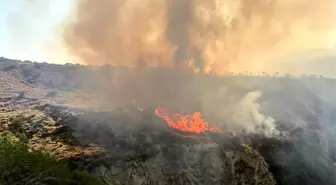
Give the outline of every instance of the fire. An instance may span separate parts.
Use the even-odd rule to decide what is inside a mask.
[[[170,115],[169,115],[167,110],[162,107],[160,107],[155,109],[155,114],[163,119],[167,122],[169,126],[180,131],[187,132],[198,133],[198,134],[206,132],[220,132],[221,130],[217,127],[209,127],[209,124],[201,118],[201,114],[200,112],[196,112],[192,114],[188,115],[184,115],[177,113]]]

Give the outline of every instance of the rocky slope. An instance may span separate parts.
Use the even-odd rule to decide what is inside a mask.
[[[307,78],[281,77],[255,77],[239,76],[231,77],[202,76],[192,77],[178,74],[167,70],[153,69],[150,76],[132,76],[137,71],[133,69],[119,69],[93,68],[76,65],[62,66],[27,62],[12,61],[2,58],[0,62],[0,95],[0,132],[13,132],[22,141],[28,143],[31,148],[44,150],[61,159],[69,159],[71,168],[85,170],[93,174],[108,184],[225,184],[239,185],[244,184],[265,185],[280,184],[335,185],[336,140],[335,131],[335,80],[311,77]],[[231,112],[221,111],[235,106],[248,93],[257,89],[263,93],[262,97],[258,100],[261,113],[249,112],[259,119],[265,114],[273,119],[279,134],[270,136],[262,132],[253,132],[246,130],[235,132],[230,130],[232,124],[226,115]],[[166,122],[154,114],[154,108],[159,104],[163,104],[180,111],[187,109],[191,111],[200,110],[212,121],[224,120],[221,126],[223,133],[192,134],[178,131],[168,126]],[[122,85],[112,81],[126,76],[122,80]],[[157,78],[149,84],[145,83],[154,76]],[[176,101],[172,105],[171,95]],[[127,86],[133,86],[131,91]]]
[[[6,114],[1,121],[1,128],[16,133],[17,137],[28,142],[33,149],[43,149],[60,158],[70,159],[73,168],[87,170],[109,183],[114,184],[243,184],[256,184],[265,185],[276,184],[273,175],[269,172],[269,167],[262,156],[255,150],[249,147],[234,137],[227,134],[193,135],[178,132],[167,126],[164,122],[153,115],[139,111],[128,112],[102,113],[73,110],[62,107],[57,107],[50,105],[46,105]]]

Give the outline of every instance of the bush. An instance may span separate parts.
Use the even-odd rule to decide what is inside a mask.
[[[18,69],[18,65],[15,63],[11,63],[7,65],[4,65],[6,66],[2,68],[2,71],[4,71],[8,72],[13,70]]]
[[[97,180],[97,179],[86,172],[73,171],[68,168],[66,161],[59,161],[54,157],[42,151],[30,150],[26,144],[20,142],[10,135],[6,135],[4,136],[0,136],[0,184],[7,185],[5,184],[16,185],[33,185],[37,184],[44,185],[72,185],[79,184],[92,185],[96,185],[103,184]]]
[[[57,96],[58,92],[57,90],[54,90],[49,92],[44,96],[48,98],[55,97]]]
[[[24,77],[25,77],[27,81],[29,81],[34,82],[37,78],[41,76],[41,70],[36,68],[35,67],[34,65],[26,64],[21,64],[20,66],[21,72],[23,76]]]

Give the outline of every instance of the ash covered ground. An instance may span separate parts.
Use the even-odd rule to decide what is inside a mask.
[[[161,68],[127,68],[106,66],[96,67],[77,65],[56,65],[44,63],[23,62],[0,58],[0,132],[10,132],[34,149],[41,149],[61,159],[68,159],[70,168],[88,171],[107,184],[132,184],[136,185],[155,184],[214,184],[237,185],[241,184],[268,185],[276,184],[281,185],[332,185],[336,183],[336,140],[336,80],[312,76],[295,77],[287,75],[283,76],[269,75],[259,76],[237,75],[217,76],[213,75],[189,74],[179,71]],[[221,128],[221,132],[206,132],[201,134],[182,132],[171,127],[153,112],[157,106],[164,106],[171,111],[186,114],[194,112],[201,112],[204,120]]]

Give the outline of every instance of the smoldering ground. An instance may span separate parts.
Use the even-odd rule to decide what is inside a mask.
[[[111,105],[138,107],[143,108],[145,112],[151,113],[150,105],[154,107],[161,105],[168,107],[172,112],[189,113],[199,110],[210,125],[220,125],[224,132],[229,131],[236,132],[239,138],[241,134],[252,140],[251,146],[259,151],[267,161],[279,184],[331,184],[332,180],[333,168],[331,158],[327,155],[334,156],[332,141],[328,146],[327,142],[333,138],[332,133],[327,133],[336,126],[333,118],[335,107],[334,94],[335,80],[314,78],[308,79],[302,78],[298,79],[289,77],[278,78],[274,77],[222,77],[196,74],[187,74],[168,69],[128,68],[113,67],[109,77],[103,75],[102,70],[106,72],[107,66],[97,73],[102,75],[100,80],[96,80],[92,75],[86,78],[112,89],[102,89],[102,96],[109,100]],[[121,129],[125,127],[133,129],[140,125],[130,112],[130,118],[125,117],[126,122],[120,125]],[[157,125],[165,124],[164,120],[155,122],[147,118],[144,122],[155,130]],[[286,131],[285,139],[278,135],[279,131]],[[100,141],[106,143],[113,137],[108,136]],[[85,117],[84,121],[91,123],[89,118]],[[197,142],[198,136],[195,136],[193,141]],[[163,131],[168,131],[168,124]],[[278,126],[289,126],[284,129]],[[172,129],[168,132],[177,133]],[[107,123],[113,125],[113,120]],[[225,132],[218,135],[225,136]],[[189,135],[188,132],[180,135]],[[89,137],[84,134],[85,140]],[[120,129],[115,131],[120,134]],[[84,125],[83,130],[88,129]]]
[[[241,85],[240,82],[247,82],[243,79],[237,82],[235,77],[222,77],[198,74],[187,74],[181,71],[163,68],[125,68],[104,66],[96,69],[96,75],[93,75],[87,71],[80,76],[80,81],[92,92],[99,94],[102,104],[106,109],[111,110],[117,109],[122,107],[135,108],[154,113],[155,108],[163,106],[172,113],[178,113],[186,115],[196,112],[201,112],[203,119],[212,125],[222,127],[225,132],[230,131],[239,131],[244,130],[250,133],[256,133],[267,132],[266,135],[275,135],[276,130],[274,122],[270,116],[265,115],[260,111],[259,99],[263,96],[258,87],[253,87],[253,85]],[[262,126],[264,130],[259,130]]]

